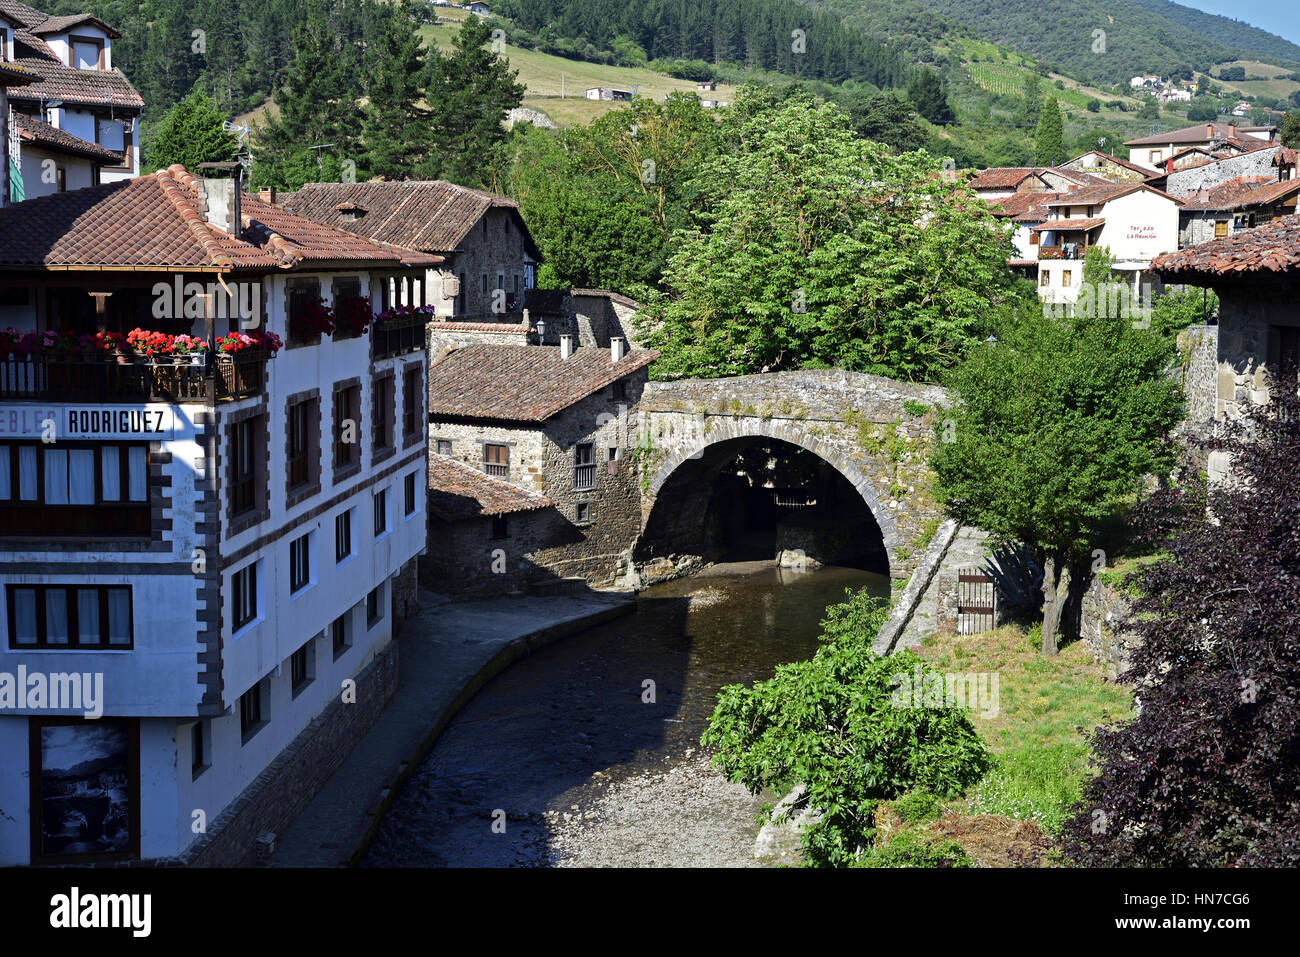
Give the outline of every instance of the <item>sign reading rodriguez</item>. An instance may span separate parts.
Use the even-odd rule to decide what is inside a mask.
[[[49,408],[30,406],[0,406],[0,437],[42,438],[52,433],[53,441],[66,440],[147,438],[159,441],[175,439],[175,413],[169,406],[68,406]]]

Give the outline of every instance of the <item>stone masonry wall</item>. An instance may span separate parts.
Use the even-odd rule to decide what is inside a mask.
[[[1189,422],[1195,426],[1215,419],[1216,408],[1218,338],[1219,326],[1194,325],[1179,334],[1177,346],[1183,361],[1181,367],[1181,383],[1187,407]]]
[[[722,379],[650,383],[642,400],[641,417],[651,448],[645,453],[649,482],[642,509],[648,516],[665,481],[681,464],[707,446],[731,438],[765,435],[805,447],[835,467],[859,492],[873,512],[883,535],[893,577],[906,577],[914,567],[927,532],[942,519],[942,510],[930,495],[929,449],[947,402],[946,392],[938,387],[900,383],[885,378],[830,370],[810,370]]]
[[[1176,198],[1184,199],[1192,193],[1219,185],[1237,177],[1246,176],[1276,176],[1276,171],[1271,164],[1280,147],[1272,147],[1246,153],[1217,162],[1172,173],[1168,175],[1165,191]]]
[[[1080,640],[1091,650],[1094,661],[1104,667],[1112,678],[1118,678],[1129,667],[1129,657],[1136,643],[1136,636],[1120,627],[1132,610],[1128,598],[1110,586],[1094,578],[1083,593],[1080,610],[1079,625]]]
[[[208,832],[187,849],[179,862],[187,866],[226,867],[246,866],[255,863],[258,837],[263,831],[282,833],[341,765],[392,698],[398,682],[398,651],[396,641],[390,641],[356,677],[356,703],[345,704],[338,698],[315,718],[208,827]]]

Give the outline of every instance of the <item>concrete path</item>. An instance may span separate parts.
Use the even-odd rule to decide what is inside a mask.
[[[271,867],[334,867],[354,863],[389,804],[394,790],[414,770],[452,717],[489,679],[529,651],[633,610],[635,602],[631,595],[619,593],[589,593],[582,596],[529,597],[458,603],[422,590],[420,614],[403,625],[399,638],[399,688],[373,727],[286,832],[278,836]]]

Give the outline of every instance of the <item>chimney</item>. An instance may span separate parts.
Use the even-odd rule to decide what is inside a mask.
[[[259,200],[265,203],[272,204],[276,203],[276,189],[273,187],[259,189]]]
[[[1235,138],[1237,134],[1235,123],[1231,123],[1229,126],[1229,134],[1228,134],[1230,138]]]
[[[1206,125],[1206,138],[1212,140],[1215,134],[1213,122]]]
[[[206,174],[200,181],[199,198],[206,222],[238,239],[241,231],[241,208],[242,166],[236,162],[206,162],[199,164],[198,169],[209,172],[226,171],[229,175],[221,179]]]
[[[559,336],[561,360],[567,360],[575,351],[574,336],[566,334]]]
[[[622,359],[626,354],[626,340],[621,337],[612,337],[610,340],[610,356],[611,362],[616,363]]]

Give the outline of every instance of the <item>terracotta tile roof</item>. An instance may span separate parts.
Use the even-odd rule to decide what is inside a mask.
[[[11,89],[40,81],[39,75],[31,71],[9,63],[0,62],[0,87]]]
[[[1300,191],[1300,180],[1275,181],[1270,177],[1239,177],[1186,198],[1183,208],[1187,210],[1225,210],[1274,203]]]
[[[1096,150],[1090,150],[1067,162],[1076,162],[1084,156],[1093,155],[1100,157],[1106,161],[1133,171],[1145,174],[1149,171],[1145,168],[1137,165],[1109,154],[1106,154]]]
[[[976,190],[1014,189],[1026,178],[1039,172],[1038,168],[989,168],[975,172],[968,182],[969,187]]]
[[[430,455],[428,466],[428,502],[430,511],[445,521],[454,522],[485,516],[503,515],[536,510],[553,506],[554,502],[542,494],[523,489],[508,482],[488,475],[447,456]]]
[[[468,233],[491,208],[518,210],[518,204],[508,198],[442,181],[380,181],[354,184],[310,183],[295,192],[282,195],[279,200],[281,205],[315,221],[367,237],[429,252],[446,253],[456,250]],[[367,211],[357,219],[344,219],[343,212],[350,205]]]
[[[1090,230],[1105,224],[1105,218],[1094,218],[1058,219],[1044,222],[1040,226],[1031,227],[1031,231],[1065,231]]]
[[[1300,158],[1300,150],[1293,149],[1284,147],[1280,147],[1274,157],[1271,165],[1275,166],[1290,165],[1295,165]]]
[[[15,124],[22,139],[35,145],[59,152],[68,153],[115,165],[121,165],[123,161],[123,153],[109,150],[94,143],[81,139],[40,120],[15,112]]]
[[[1126,146],[1140,146],[1185,143],[1195,143],[1213,140],[1227,140],[1231,135],[1230,124],[1208,123],[1198,124],[1124,142]],[[1207,126],[1213,126],[1212,135],[1207,136]]]
[[[602,289],[572,288],[570,292],[572,296],[578,296],[604,298],[631,307],[640,308],[640,303],[631,298],[616,292]]]
[[[441,319],[435,317],[431,322],[435,330],[456,332],[460,331],[489,332],[526,336],[529,332],[528,326],[521,322],[475,322]]]
[[[1231,236],[1210,241],[1188,249],[1158,257],[1152,263],[1152,267],[1168,279],[1175,281],[1209,280],[1215,277],[1230,278],[1237,276],[1244,278],[1258,277],[1262,274],[1287,274],[1293,277],[1300,276],[1300,216],[1292,215],[1276,219],[1266,225],[1242,231]]]
[[[1058,194],[1058,198],[1048,201],[1049,206],[1100,205],[1139,190],[1145,190],[1178,203],[1176,198],[1145,183],[1098,185]]]
[[[1027,221],[1038,222],[1047,218],[1046,202],[1065,193],[1021,192],[988,201],[993,215],[1000,218],[1009,218],[1015,221]],[[1026,216],[1030,216],[1028,220],[1021,219]]]
[[[40,24],[30,28],[30,32],[36,35],[50,35],[60,33],[71,27],[84,22],[88,22],[104,31],[111,39],[120,39],[122,35],[92,14],[85,13],[55,17],[51,17]]]
[[[629,352],[617,363],[611,362],[608,348],[579,348],[567,359],[561,359],[559,347],[525,346],[503,346],[474,344],[453,351],[429,369],[429,414],[434,417],[481,418],[523,422],[541,422],[611,383],[650,364],[660,354],[656,351],[638,350]]]
[[[240,240],[206,222],[199,207],[198,178],[176,165],[150,175],[37,198],[0,209],[0,268],[58,268],[78,265],[111,268],[161,267],[282,269],[338,262],[359,262],[378,265],[425,265],[437,258],[373,242],[337,231],[244,196],[242,202],[244,233]]]

